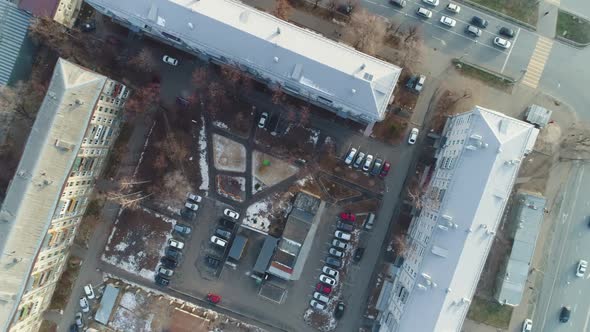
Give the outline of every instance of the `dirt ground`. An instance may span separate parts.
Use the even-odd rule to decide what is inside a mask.
[[[252,156],[252,166],[253,176],[263,183],[267,187],[272,186],[297,173],[298,169],[297,167],[270,155],[254,150]],[[264,164],[265,159],[271,163],[267,166]]]
[[[214,167],[220,170],[239,172],[244,172],[246,169],[246,150],[243,145],[221,135],[213,134],[212,137]]]
[[[225,197],[229,198],[235,201],[242,202],[245,198],[245,185],[246,179],[243,177],[238,177],[223,175],[216,175],[216,184],[217,192],[221,195]]]
[[[245,138],[249,137],[250,129],[250,124],[252,123],[254,116],[252,105],[240,99],[238,100],[232,100],[228,103],[223,105],[223,107],[220,111],[215,113],[213,121],[218,121],[226,125],[231,132]]]
[[[343,199],[355,197],[360,195],[361,193],[346,186],[331,180],[326,176],[320,176],[319,181],[321,185],[324,190],[333,200],[338,201]]]
[[[371,191],[378,193],[382,193],[384,189],[384,182],[376,177],[369,176],[362,172],[353,170],[343,165],[342,161],[335,157],[330,155],[323,155],[320,160],[320,168],[325,172],[337,176]]]
[[[291,124],[290,128],[286,134],[279,137],[271,135],[269,131],[265,130],[257,130],[255,139],[258,144],[271,148],[274,154],[284,158],[293,159],[299,159],[310,160],[314,158],[315,154],[315,143],[310,137],[315,134],[312,129]]]

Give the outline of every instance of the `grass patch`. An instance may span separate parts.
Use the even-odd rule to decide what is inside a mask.
[[[64,310],[69,299],[75,281],[79,273],[80,268],[82,263],[80,259],[75,257],[70,257],[67,263],[66,268],[59,280],[52,298],[51,303],[49,307],[50,310]]]
[[[503,329],[507,329],[509,325],[513,309],[513,307],[506,305],[502,305],[497,302],[489,301],[475,296],[473,299],[468,312],[467,317],[472,320],[481,323]]]
[[[472,77],[482,81],[488,85],[502,89],[508,89],[512,87],[514,83],[513,79],[502,75],[493,73],[479,67],[461,61],[457,59],[453,60],[453,62],[455,64],[455,68],[464,75]]]
[[[470,1],[492,10],[532,25],[536,25],[538,17],[538,0],[470,0]]]
[[[584,44],[590,44],[590,22],[584,19],[578,17],[570,13],[560,10],[558,14],[558,17],[556,29],[556,35],[563,38],[570,40],[577,43]]]

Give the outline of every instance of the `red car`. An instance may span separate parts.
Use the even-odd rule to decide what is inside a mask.
[[[207,294],[207,300],[212,303],[215,304],[219,303],[221,300],[221,296],[220,296],[216,294],[211,293]]]
[[[316,291],[320,292],[324,294],[330,294],[332,290],[332,288],[331,287],[324,284],[320,282],[316,284]]]
[[[356,220],[356,216],[353,214],[349,212],[342,212],[341,214],[340,212],[340,217],[343,221],[347,221],[354,222]]]
[[[391,165],[390,163],[386,161],[383,166],[381,171],[379,175],[382,178],[386,177],[388,175]]]

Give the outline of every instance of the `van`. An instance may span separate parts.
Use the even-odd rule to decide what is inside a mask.
[[[369,213],[365,222],[365,226],[364,224],[365,229],[370,230],[373,228],[374,220],[375,220],[375,216],[373,213]]]
[[[314,298],[319,301],[325,303],[329,302],[329,298],[326,296],[316,291],[315,293],[314,291],[313,298]]]

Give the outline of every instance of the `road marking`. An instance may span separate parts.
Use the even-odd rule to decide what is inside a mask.
[[[540,80],[543,73],[546,62],[550,54],[553,45],[553,41],[548,38],[540,36],[537,41],[536,46],[530,60],[525,74],[522,80],[522,83],[534,89],[538,86]]]
[[[511,54],[516,44],[521,28],[518,28],[514,41],[512,42],[512,46],[509,51],[507,55],[501,70],[500,73],[503,73],[504,71]]]
[[[588,331],[588,325],[590,321],[590,309],[587,314],[585,322],[583,331]]]

